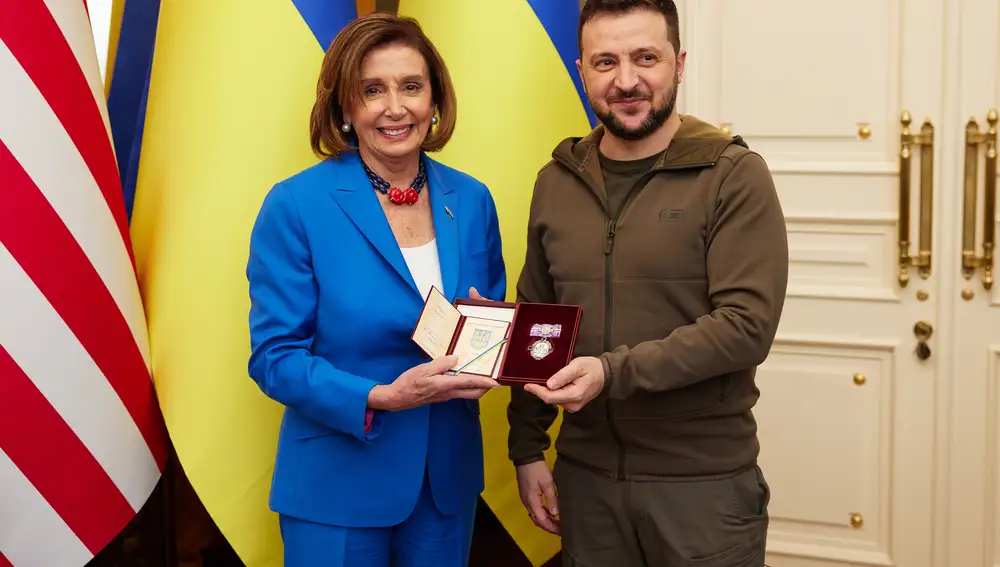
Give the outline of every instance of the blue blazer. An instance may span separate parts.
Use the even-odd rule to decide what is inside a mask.
[[[363,433],[368,392],[376,385],[390,383],[407,369],[430,360],[410,338],[424,301],[414,282],[374,191],[355,152],[344,152],[339,159],[325,160],[275,185],[266,196],[252,231],[247,272],[251,302],[249,375],[267,396],[285,406],[270,494],[271,510],[311,521],[349,527],[387,527],[407,519],[417,500],[427,466],[434,502],[443,513],[453,513],[484,489],[482,442],[478,401],[454,400],[398,412],[376,412],[370,434]],[[429,184],[421,196],[430,199],[446,298],[466,297],[472,285],[487,299],[504,300],[507,282],[495,203],[485,185],[468,175],[425,157]]]

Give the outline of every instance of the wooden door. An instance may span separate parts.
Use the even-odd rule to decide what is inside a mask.
[[[992,253],[997,227],[996,199],[997,177],[997,111],[1000,107],[1000,9],[996,0],[960,0],[949,3],[946,49],[946,120],[948,124],[946,150],[942,155],[948,199],[942,212],[955,220],[944,235],[950,259],[943,276],[942,305],[949,317],[943,321],[949,342],[950,357],[945,361],[950,387],[944,394],[950,410],[941,413],[949,419],[938,438],[949,461],[942,472],[945,489],[941,491],[938,507],[943,536],[940,548],[941,565],[980,567],[1000,565],[1000,287]]]
[[[791,271],[785,310],[774,348],[757,376],[762,396],[755,411],[762,445],[760,463],[773,492],[767,563],[773,567],[868,565],[931,566],[934,551],[936,466],[940,460],[936,422],[940,392],[947,389],[939,371],[942,349],[948,346],[938,329],[940,280],[955,271],[939,262],[941,186],[940,126],[943,117],[945,5],[943,0],[843,0],[839,2],[688,0],[680,3],[683,42],[690,55],[679,107],[745,137],[772,168],[787,219]],[[901,137],[905,130],[912,134],[904,148]]]

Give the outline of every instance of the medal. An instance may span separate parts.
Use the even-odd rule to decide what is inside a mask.
[[[561,331],[561,325],[545,324],[535,324],[531,327],[530,336],[540,338],[529,345],[529,351],[532,357],[536,360],[541,360],[553,352],[554,348],[552,344],[548,339],[551,338],[559,338]]]

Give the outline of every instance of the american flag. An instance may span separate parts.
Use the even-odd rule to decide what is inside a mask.
[[[85,0],[0,0],[0,567],[81,567],[118,535],[147,500],[165,467],[167,441],[152,382],[146,323],[136,278],[127,222],[96,53]]]

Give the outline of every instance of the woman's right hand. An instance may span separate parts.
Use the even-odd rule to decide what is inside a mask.
[[[377,386],[370,391],[367,407],[378,410],[399,411],[455,398],[468,399],[478,399],[491,389],[498,388],[499,384],[495,380],[481,376],[464,374],[454,375],[443,374],[457,363],[457,356],[447,356],[438,358],[410,369],[402,374],[391,384]]]

